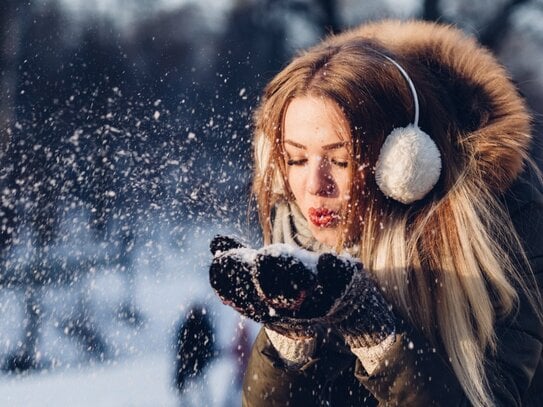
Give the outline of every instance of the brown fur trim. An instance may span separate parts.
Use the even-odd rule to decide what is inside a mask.
[[[463,119],[461,134],[451,141],[462,147],[461,150],[467,152],[467,175],[479,177],[492,188],[502,191],[508,188],[522,170],[531,141],[531,117],[524,102],[505,70],[491,53],[466,34],[452,26],[420,21],[387,20],[367,24],[341,35],[359,37],[376,40],[393,53],[415,62],[424,64],[442,80],[460,106],[459,111]]]

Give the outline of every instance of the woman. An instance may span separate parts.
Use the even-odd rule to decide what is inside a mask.
[[[543,197],[536,187],[535,167],[529,157],[531,119],[525,105],[503,68],[486,50],[454,28],[425,22],[381,21],[330,38],[294,59],[268,86],[255,117],[255,161],[254,188],[266,246],[256,251],[229,237],[216,237],[211,246],[214,257],[210,270],[210,282],[224,302],[264,326],[255,343],[244,382],[243,404],[248,406],[377,405],[425,406],[430,405],[543,405],[543,317],[539,290],[543,267]]]

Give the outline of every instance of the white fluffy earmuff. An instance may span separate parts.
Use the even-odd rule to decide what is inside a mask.
[[[415,115],[413,123],[405,127],[393,129],[386,138],[379,155],[375,168],[375,176],[378,187],[386,196],[405,204],[409,204],[423,198],[436,184],[440,175],[442,165],[440,151],[432,138],[418,127],[419,111],[419,106],[417,94],[414,85],[406,71],[395,61],[390,57],[382,55],[397,67],[407,82],[413,95],[415,107]]]

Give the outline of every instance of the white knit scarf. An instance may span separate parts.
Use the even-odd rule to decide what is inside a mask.
[[[275,205],[272,215],[272,243],[284,243],[296,246],[308,250],[317,252],[326,251],[331,251],[332,249],[326,245],[317,241],[312,235],[307,222],[298,206],[294,202],[281,201]]]

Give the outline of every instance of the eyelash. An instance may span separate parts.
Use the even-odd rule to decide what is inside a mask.
[[[307,161],[307,159],[303,159],[297,160],[296,160],[291,159],[287,160],[287,165],[290,166],[296,166],[305,164]]]
[[[348,166],[348,162],[344,161],[339,161],[332,159],[331,162],[336,165],[340,167],[341,168],[347,168]]]
[[[290,159],[288,160],[287,161],[287,165],[290,166],[299,166],[305,164],[307,161],[307,159],[294,160]],[[343,161],[339,161],[332,159],[331,162],[341,168],[347,168],[348,166],[348,162]]]

